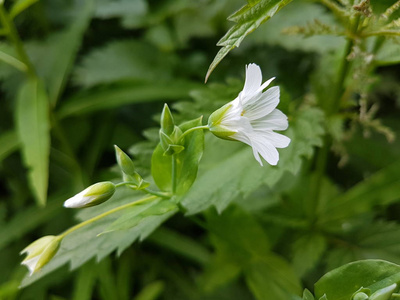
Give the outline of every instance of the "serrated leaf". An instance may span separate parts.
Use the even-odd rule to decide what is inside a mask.
[[[140,83],[129,81],[120,82],[110,85],[102,86],[79,93],[64,101],[57,114],[58,118],[64,118],[77,115],[85,114],[118,107],[125,105],[134,103],[160,101],[176,100],[187,96],[190,90],[194,88],[198,88],[202,85],[189,81],[183,81],[175,80],[171,82]]]
[[[176,195],[184,195],[190,188],[195,180],[197,175],[198,165],[203,154],[204,144],[204,135],[203,130],[196,130],[185,136],[184,143],[183,145],[185,150],[175,155],[176,157]],[[165,156],[161,146],[159,143],[154,152],[152,158],[152,175],[157,186],[164,191],[172,191],[172,179],[171,175],[172,165],[172,156]],[[191,128],[202,125],[202,120],[200,118],[187,122],[186,122],[179,126],[183,133],[184,132]]]
[[[372,293],[396,283],[400,282],[400,266],[381,260],[365,260],[361,261],[353,262],[331,271],[323,276],[315,285],[315,295],[317,298],[326,295],[327,299],[344,300],[350,299],[353,294],[362,287],[370,289]]]
[[[72,270],[76,269],[89,260],[95,258],[99,261],[116,250],[118,256],[136,240],[143,240],[155,230],[162,223],[173,215],[173,213],[169,213],[162,215],[148,217],[135,227],[127,230],[114,232],[108,235],[106,234],[98,236],[98,234],[102,232],[120,216],[120,212],[108,216],[81,228],[66,236],[62,242],[60,249],[54,257],[41,271],[30,276],[25,277],[21,284],[22,287],[29,285],[58,268],[69,263]],[[101,205],[80,211],[78,215],[80,221],[87,220],[114,208],[140,199],[142,195],[127,189],[125,190],[118,190],[111,201],[106,202]]]
[[[219,63],[230,51],[239,46],[245,37],[269,19],[282,8],[292,1],[290,0],[260,0],[256,3],[248,4],[244,6],[239,10],[228,18],[228,19],[237,23],[237,24],[233,26],[217,44],[218,46],[222,46],[210,66],[206,75],[206,81],[212,72]]]
[[[30,78],[20,88],[17,98],[16,120],[17,126],[17,130],[21,144],[21,148],[25,166],[28,168],[28,179],[35,198],[39,205],[44,206],[47,198],[48,176],[50,141],[49,102],[48,97],[41,81],[39,80]]]
[[[300,169],[302,162],[302,157],[310,157],[315,146],[321,145],[322,141],[321,137],[324,132],[322,125],[323,115],[319,109],[309,108],[300,111],[284,134],[290,137],[292,141],[288,148],[280,150],[280,160],[277,167],[266,165],[262,167],[256,162],[250,148],[238,142],[220,140],[211,135],[207,136],[207,145],[198,178],[190,190],[182,199],[182,203],[188,214],[194,214],[202,211],[211,206],[215,206],[219,212],[223,211],[236,197],[240,196],[245,198],[262,185],[266,184],[271,187],[281,178],[286,171],[296,174]]]
[[[128,209],[124,211],[123,215],[111,224],[102,234],[107,233],[118,230],[125,230],[136,226],[147,218],[151,216],[156,216],[163,215],[169,213],[174,213],[179,210],[176,204],[173,203],[168,200],[157,200],[147,205],[143,208],[142,205],[135,206]]]

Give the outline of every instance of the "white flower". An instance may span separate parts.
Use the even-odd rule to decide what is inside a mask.
[[[237,98],[220,108],[211,115],[208,121],[209,130],[219,137],[231,140],[237,140],[252,146],[254,156],[259,163],[263,166],[260,155],[271,165],[277,165],[279,158],[279,154],[276,148],[284,148],[288,146],[290,142],[290,138],[273,131],[276,130],[286,130],[288,126],[288,121],[286,115],[276,108],[279,102],[279,98],[280,94],[279,87],[272,87],[264,92],[263,91],[271,82],[275,78],[272,78],[262,84],[262,75],[260,67],[255,64],[249,64],[246,68],[246,78],[243,90],[239,94]]]
[[[31,275],[41,269],[44,265],[48,263],[51,259],[57,252],[61,241],[61,237],[55,236],[49,235],[51,236],[45,236],[39,239],[32,243],[23,250],[22,250],[20,254],[28,253],[27,257],[20,264],[26,265],[29,270],[30,274]]]
[[[109,199],[114,194],[115,190],[115,185],[111,182],[100,182],[95,184],[94,184],[64,202],[64,207],[71,208],[81,208],[93,206],[100,204]]]

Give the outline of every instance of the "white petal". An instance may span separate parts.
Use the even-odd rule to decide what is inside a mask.
[[[35,270],[37,264],[40,258],[40,255],[39,255],[27,260],[25,260],[20,264],[25,265],[29,270],[31,276]]]
[[[275,78],[276,77],[273,77],[271,78],[262,84],[260,88],[259,87],[259,91],[261,91],[265,89]]]
[[[251,120],[255,120],[265,116],[272,112],[276,107],[279,103],[280,90],[278,86],[269,89],[262,94],[258,100],[257,98],[255,102],[248,106],[245,106],[244,109],[245,110],[244,115]]]
[[[291,140],[291,139],[281,134],[270,131],[265,131],[267,132],[260,132],[259,135],[261,137],[264,139],[269,141],[274,147],[279,148],[285,148],[290,144]]]
[[[241,93],[242,99],[247,99],[257,92],[257,91],[260,87],[262,82],[262,75],[261,70],[259,66],[255,64],[250,64],[246,66],[246,75],[245,84],[243,89]]]
[[[271,144],[268,140],[260,138],[252,139],[253,154],[255,150],[271,165],[277,165],[277,164],[279,160],[279,154],[275,147]],[[253,156],[260,162],[261,166],[263,164],[257,159],[256,155]]]
[[[91,201],[93,197],[89,196],[90,197],[84,196],[88,191],[90,187],[82,191],[74,196],[70,198],[64,202],[64,207],[69,208],[79,208],[85,205]]]
[[[288,127],[288,123],[287,116],[277,109],[274,109],[271,113],[259,119],[255,120],[251,122],[253,127],[257,130],[286,130]]]

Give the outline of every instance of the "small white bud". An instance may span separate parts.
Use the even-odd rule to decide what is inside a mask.
[[[64,207],[71,208],[82,208],[94,206],[102,203],[112,197],[115,191],[115,185],[111,182],[100,182],[95,184],[94,184],[84,190],[76,195],[70,198],[64,202]]]

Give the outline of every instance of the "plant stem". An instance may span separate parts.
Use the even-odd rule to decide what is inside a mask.
[[[163,198],[170,198],[171,196],[170,194],[162,192],[156,191],[154,191],[150,189],[141,189],[141,191],[148,193],[148,194]],[[137,183],[132,181],[125,181],[127,182],[122,182],[115,185],[116,188],[123,186],[130,185],[137,185]]]
[[[14,24],[10,18],[4,7],[3,3],[0,3],[0,21],[10,41],[15,47],[19,57],[19,60],[23,62],[26,66],[27,70],[27,74],[31,76],[37,77],[35,70],[24,48],[23,44],[21,40]]]
[[[92,218],[74,226],[67,230],[63,233],[59,235],[61,239],[62,238],[63,238],[69,234],[83,227],[92,223],[109,215],[129,207],[141,204],[148,201],[154,200],[158,198],[157,196],[151,196],[144,198],[137,201],[125,204],[110,210],[104,213]]]
[[[176,159],[176,154],[174,154],[171,156],[172,162],[171,176],[172,178],[172,194],[175,195],[176,191],[177,172]]]
[[[190,133],[196,130],[209,130],[209,127],[206,125],[202,126],[199,126],[191,128],[185,131],[181,136],[179,141],[181,141],[184,137],[185,136]]]

